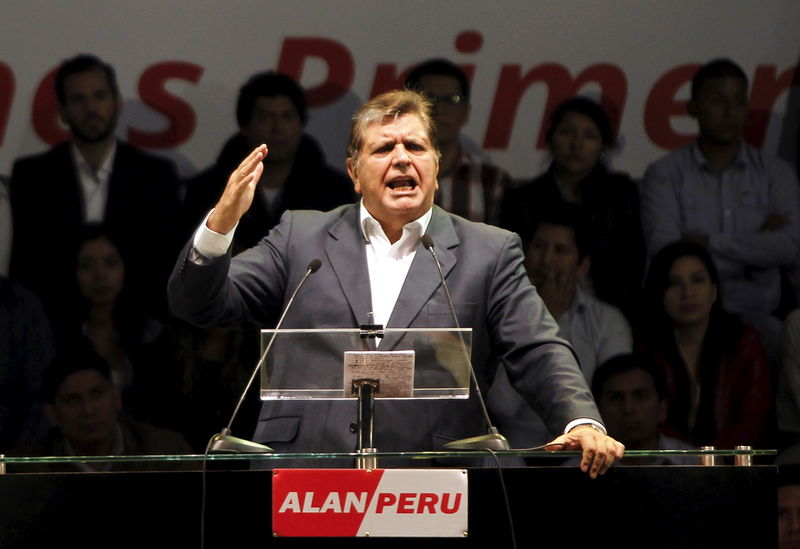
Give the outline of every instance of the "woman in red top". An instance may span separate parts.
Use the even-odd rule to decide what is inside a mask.
[[[644,314],[640,323],[639,345],[652,353],[663,368],[668,382],[668,416],[662,431],[698,446],[711,445],[721,449],[729,449],[739,445],[762,446],[770,434],[770,420],[773,409],[773,376],[763,347],[755,329],[721,310],[719,294],[719,276],[708,251],[702,246],[687,242],[678,242],[667,246],[653,257],[645,284]]]

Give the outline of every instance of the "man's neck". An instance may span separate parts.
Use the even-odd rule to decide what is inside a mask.
[[[734,165],[738,157],[740,146],[740,141],[729,143],[716,143],[702,137],[698,138],[698,146],[712,172],[718,173],[722,173]]]
[[[78,444],[74,441],[69,441],[75,454],[79,456],[90,456],[111,455],[113,447],[113,439],[90,444]]]
[[[453,143],[439,143],[441,155],[439,171],[439,175],[443,177],[450,176],[457,166],[461,153],[461,147],[457,139]]]
[[[116,142],[116,137],[112,136],[107,139],[102,141],[89,143],[78,139],[74,139],[74,144],[83,158],[95,173],[100,169],[100,168]]]
[[[295,158],[289,160],[280,162],[266,162],[259,184],[262,187],[266,189],[278,189],[283,187],[291,172]]]

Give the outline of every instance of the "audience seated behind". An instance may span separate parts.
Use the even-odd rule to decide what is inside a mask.
[[[323,152],[313,138],[304,132],[308,116],[304,92],[300,86],[288,76],[270,71],[253,75],[240,89],[236,107],[236,114],[239,131],[228,139],[213,166],[187,181],[182,226],[183,236],[188,239],[222,194],[231,172],[252,149],[264,142],[268,147],[268,154],[264,161],[265,167],[252,207],[242,218],[234,236],[233,253],[252,247],[275,225],[285,210],[308,209],[326,211],[343,204],[354,202],[356,198],[352,183],[345,174],[327,165]]]
[[[203,454],[211,437],[228,424],[239,398],[246,387],[249,377],[259,358],[259,333],[255,331],[239,331],[222,328],[201,328],[192,326],[176,319],[168,325],[154,352],[152,370],[158,377],[152,380],[149,391],[151,406],[151,423],[181,432],[187,438],[195,452]],[[261,402],[259,396],[260,380],[257,379],[244,401],[232,427],[234,433],[251,433],[255,431]]]
[[[0,175],[0,277],[8,277],[12,240],[12,216],[8,193],[8,183],[6,177]]]
[[[10,454],[17,456],[97,456],[171,454],[191,454],[191,448],[183,436],[175,432],[132,420],[123,413],[119,390],[112,383],[110,367],[86,340],[77,340],[63,347],[46,372],[43,387],[45,412],[53,427],[42,437],[20,443]],[[143,462],[61,462],[18,464],[9,467],[13,472],[104,471],[139,470],[171,468],[190,468],[192,463],[144,461]]]
[[[777,445],[783,459],[790,459],[800,463],[800,309],[796,309],[786,316],[782,337],[780,358],[778,364],[778,378],[776,400],[776,413],[777,417],[778,441]]]
[[[591,217],[592,233],[590,287],[598,298],[620,309],[630,318],[641,287],[644,270],[645,251],[641,231],[637,185],[625,174],[610,172],[604,161],[606,153],[614,147],[615,131],[607,113],[601,105],[587,98],[575,97],[560,104],[551,115],[546,138],[553,159],[547,172],[533,179],[507,189],[500,213],[500,225],[521,235],[524,241],[531,236],[524,233],[535,227],[535,220],[557,203],[566,202],[582,205]]]
[[[800,464],[796,462],[790,464],[780,465],[778,469],[777,507],[778,519],[778,549],[796,549],[800,547]]]
[[[462,130],[469,118],[471,89],[468,77],[460,67],[445,59],[438,58],[428,60],[414,67],[406,78],[405,87],[422,93],[432,101],[434,122],[436,126],[436,144],[441,154],[438,177],[439,188],[435,196],[435,203],[446,210],[471,220],[497,225],[499,219],[499,209],[504,191],[510,182],[510,177],[505,170],[481,158],[479,152],[466,150],[462,142]]]
[[[532,235],[524,245],[526,271],[551,314],[559,325],[559,335],[571,343],[585,379],[590,384],[597,365],[618,354],[631,352],[633,344],[631,330],[623,314],[616,308],[599,300],[584,289],[583,285],[593,259],[589,256],[591,228],[586,212],[580,206],[568,203],[558,203],[539,216],[533,229],[523,233]],[[551,440],[556,433],[549,433],[539,415],[512,389],[504,369],[500,367],[487,397],[488,403],[499,429],[510,441],[513,447],[520,448],[539,446]]]
[[[592,391],[610,435],[624,444],[627,450],[693,450],[694,446],[660,432],[661,425],[668,417],[667,387],[663,372],[650,356],[643,354],[620,354],[606,361],[598,367],[592,381]],[[699,465],[698,455],[686,456],[668,455],[660,457],[623,457],[620,463],[626,465]]]
[[[0,453],[4,453],[11,449],[17,441],[35,436],[40,433],[41,426],[45,424],[41,406],[41,388],[44,371],[54,356],[54,342],[49,322],[39,299],[30,291],[0,275]]]
[[[57,325],[57,337],[60,342],[69,342],[77,338],[86,338],[109,366],[112,381],[120,391],[124,409],[132,418],[148,421],[152,402],[149,395],[153,388],[151,385],[159,383],[160,373],[154,371],[152,352],[155,344],[163,329],[163,323],[150,317],[143,311],[140,297],[131,292],[129,263],[117,244],[118,240],[106,227],[99,225],[88,225],[83,227],[73,249],[73,298],[70,302],[69,315],[61,315],[68,320]]]
[[[118,235],[118,244],[130,259],[128,280],[136,285],[135,292],[153,315],[166,314],[165,286],[173,259],[179,246],[175,222],[179,212],[177,176],[171,163],[142,151],[116,138],[115,133],[123,104],[113,68],[95,56],[81,54],[64,61],[56,72],[54,93],[61,118],[70,129],[72,138],[43,153],[19,159],[14,163],[10,183],[10,197],[13,215],[13,241],[10,272],[11,279],[27,286],[39,295],[53,319],[68,310],[64,299],[72,280],[71,245],[84,223],[104,223]]]
[[[773,374],[757,332],[734,316],[723,311],[719,276],[707,248],[690,242],[676,242],[665,247],[653,257],[645,284],[643,305],[635,336],[637,348],[653,355],[663,371],[667,381],[668,414],[664,429],[665,433],[697,446],[710,445],[720,449],[732,449],[738,445],[769,447],[773,439],[774,397]]]
[[[708,248],[720,273],[721,306],[725,311],[735,314],[758,330],[771,362],[776,360],[780,343],[781,321],[777,313],[786,308],[785,299],[794,300],[790,292],[782,292],[781,267],[795,261],[800,243],[800,200],[797,177],[786,162],[753,148],[744,142],[743,135],[748,109],[748,77],[740,67],[728,59],[715,59],[699,69],[693,78],[688,113],[697,120],[699,131],[697,140],[653,163],[647,169],[642,186],[642,220],[648,255],[652,256],[670,242],[682,239],[700,243]]]

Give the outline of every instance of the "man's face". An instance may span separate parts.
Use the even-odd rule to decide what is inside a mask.
[[[418,80],[418,89],[434,102],[433,117],[437,131],[437,140],[441,149],[456,142],[459,138],[462,127],[466,124],[469,113],[469,107],[461,91],[459,82],[455,77],[443,75],[425,75]]]
[[[432,206],[437,185],[438,161],[434,147],[422,122],[416,115],[403,115],[396,118],[388,118],[367,126],[364,131],[361,148],[356,159],[348,158],[347,163],[348,172],[355,185],[355,190],[363,196],[365,206],[371,215],[381,223],[393,226],[410,222],[420,217]]]
[[[88,70],[70,75],[64,80],[64,89],[65,93],[64,104],[59,104],[59,111],[62,121],[69,127],[76,139],[88,143],[99,143],[114,135],[118,118],[122,108],[121,96],[115,95],[103,70],[99,68],[93,68]]]
[[[744,81],[740,78],[733,76],[723,76],[706,80],[698,91],[696,96],[688,105],[689,113],[697,120],[701,139],[717,145],[729,145],[739,143],[747,116],[747,89]]]
[[[789,485],[778,488],[778,512],[779,534],[778,536],[780,549],[800,549],[800,485]]]
[[[52,423],[58,427],[66,438],[75,446],[94,445],[105,443],[112,439],[121,406],[119,395],[112,383],[98,371],[91,369],[85,369],[73,373],[66,377],[57,391],[54,402],[46,405],[45,410]]]
[[[250,121],[247,126],[241,128],[241,133],[246,137],[250,148],[254,148],[265,142],[269,148],[265,163],[277,163],[292,162],[303,135],[303,125],[299,114],[293,102],[287,96],[257,97]]]
[[[579,251],[575,242],[574,230],[568,226],[540,223],[526,249],[525,265],[530,278],[534,285],[543,286],[547,281],[564,280],[572,279],[576,281],[587,274],[589,267],[589,260],[585,256],[582,261],[579,256]]]
[[[655,440],[658,435],[659,426],[666,416],[666,401],[659,399],[652,376],[642,369],[636,368],[615,374],[604,385],[598,401],[598,406],[609,434],[623,443],[630,449],[642,449],[642,445]]]

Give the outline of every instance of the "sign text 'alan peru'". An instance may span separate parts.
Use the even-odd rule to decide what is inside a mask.
[[[362,536],[385,537],[464,537],[467,532],[468,508],[467,491],[468,483],[466,470],[420,470],[398,469],[355,470],[331,469],[285,469],[273,471],[272,512],[273,535],[280,537],[347,537]]]

